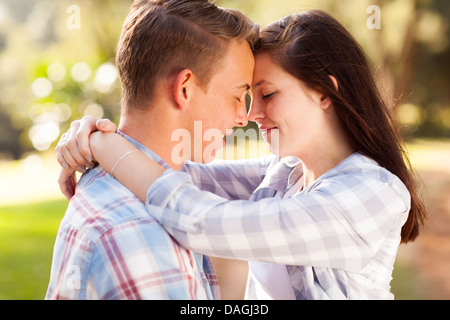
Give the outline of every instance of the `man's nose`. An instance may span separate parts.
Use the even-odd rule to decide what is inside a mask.
[[[238,108],[236,116],[236,126],[241,127],[245,127],[248,123],[247,111],[245,103]]]

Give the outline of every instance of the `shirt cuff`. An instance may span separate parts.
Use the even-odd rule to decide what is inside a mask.
[[[172,201],[177,198],[176,193],[184,186],[189,185],[193,185],[192,179],[189,174],[168,169],[165,173],[152,184],[147,193],[146,206],[151,215],[155,217],[156,220],[165,227],[171,228],[190,233],[200,233],[204,228],[202,224],[198,218],[191,216],[189,212],[180,212],[178,209],[177,201]]]
[[[168,206],[169,202],[173,195],[182,185],[187,183],[192,184],[192,180],[189,174],[182,172],[178,172],[171,169],[167,169],[161,177],[156,180],[149,189],[147,193],[147,203],[152,205],[164,207]]]

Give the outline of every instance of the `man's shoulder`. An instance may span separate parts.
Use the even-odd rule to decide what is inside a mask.
[[[132,192],[127,189],[99,166],[90,170],[81,177],[76,189],[76,193],[70,201],[64,219],[69,224],[71,228],[76,230],[93,241],[101,237],[105,233],[125,225],[132,225],[136,228],[146,227],[150,227],[155,230],[164,230],[162,226],[151,216],[151,209],[147,208]],[[153,210],[159,210],[156,206]]]

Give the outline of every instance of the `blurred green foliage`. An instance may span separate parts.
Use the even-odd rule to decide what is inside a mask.
[[[0,0],[0,157],[18,158],[28,151],[43,151],[51,148],[73,120],[87,114],[108,117],[117,121],[120,113],[120,82],[114,67],[115,49],[123,21],[129,10],[132,0],[79,0],[75,1],[63,0]],[[446,0],[275,0],[216,0],[217,5],[243,10],[253,20],[263,26],[287,14],[305,9],[318,8],[327,10],[348,28],[365,49],[373,61],[377,78],[391,105],[396,106],[396,113],[406,137],[431,136],[450,136],[450,47],[449,42],[450,2]],[[366,23],[371,14],[366,11],[371,4],[381,7],[381,29],[369,29]]]

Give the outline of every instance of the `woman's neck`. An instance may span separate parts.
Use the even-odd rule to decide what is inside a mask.
[[[347,150],[339,154],[329,155],[319,156],[321,155],[312,156],[306,159],[302,159],[302,163],[304,178],[304,189],[310,185],[321,176],[335,167],[344,160],[354,153],[352,150]]]
[[[304,178],[304,186],[305,188],[311,184],[321,176],[332,169],[355,152],[348,142],[347,138],[345,134],[338,123],[335,122],[333,126],[329,126],[328,130],[324,129],[322,137],[318,137],[304,153],[299,157],[302,161]]]

